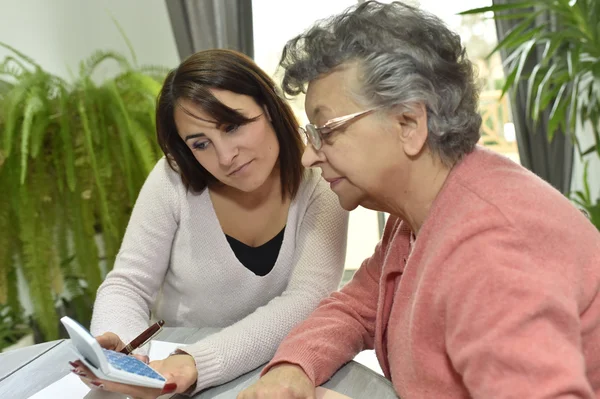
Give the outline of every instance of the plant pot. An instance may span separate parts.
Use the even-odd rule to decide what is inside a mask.
[[[9,346],[5,347],[2,351],[3,353],[12,350],[34,345],[34,338],[33,333],[30,333],[24,336],[15,343]]]

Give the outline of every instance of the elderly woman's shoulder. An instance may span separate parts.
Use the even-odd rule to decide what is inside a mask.
[[[504,226],[523,231],[533,231],[537,234],[550,234],[554,230],[566,225],[577,226],[587,231],[585,224],[590,224],[577,208],[561,193],[545,181],[522,166],[503,156],[487,150],[478,149],[463,160],[455,169],[449,179],[450,191],[446,194],[444,203],[451,206],[453,213],[463,213],[471,219],[487,220],[489,224],[499,223]]]

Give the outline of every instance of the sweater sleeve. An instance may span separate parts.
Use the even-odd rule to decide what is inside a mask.
[[[340,207],[336,196],[324,184],[318,184],[312,195],[299,229],[292,264],[294,268],[288,285],[283,293],[238,322],[192,345],[180,348],[194,357],[198,370],[198,380],[193,394],[205,388],[226,382],[262,365],[272,357],[279,344],[291,329],[307,317],[317,306],[320,301],[338,287],[343,269],[345,255],[347,235],[348,213]]]
[[[138,196],[113,268],[99,288],[94,306],[91,328],[91,333],[96,336],[108,331],[116,333],[124,342],[128,342],[148,327],[151,308],[161,287],[169,262],[172,243],[178,226],[179,190],[184,190],[179,175],[170,169],[164,157],[157,164],[146,180]],[[146,353],[142,348],[136,353]]]
[[[323,300],[314,313],[291,333],[282,343],[274,357],[263,371],[262,376],[275,365],[283,363],[291,363],[300,366],[316,386],[323,384],[344,364],[351,360],[360,350],[373,349],[380,279],[386,248],[398,222],[394,217],[389,217],[382,240],[378,243],[372,256],[364,261],[350,282],[343,287],[341,291],[333,293],[330,297]]]
[[[576,285],[585,278],[577,265],[566,266],[546,261],[551,257],[535,252],[533,248],[524,246],[525,240],[507,226],[479,232],[466,239],[447,260],[449,264],[448,275],[443,277],[446,301],[446,341],[450,360],[460,375],[472,398],[596,398],[587,378],[582,350],[579,310],[589,305],[580,302],[582,290]]]

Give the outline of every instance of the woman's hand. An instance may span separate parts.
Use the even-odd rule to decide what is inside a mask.
[[[305,373],[301,367],[291,364],[282,364],[274,367],[262,377],[254,384],[239,394],[236,399],[315,399],[315,387],[313,383]]]
[[[96,339],[102,348],[119,352],[127,345],[122,342],[118,335],[112,332],[108,332],[96,337]],[[132,354],[133,356],[147,364],[148,364],[149,360],[148,356],[144,355],[140,355]]]
[[[136,398],[149,399],[154,399],[161,395],[169,393],[182,393],[189,389],[197,380],[197,371],[194,358],[188,354],[184,353],[170,356],[163,360],[154,361],[149,364],[152,368],[165,377],[167,381],[163,389],[149,388],[103,380],[96,377],[91,370],[80,361],[70,363],[74,368],[73,372],[80,376],[85,383],[92,388],[101,389],[112,392],[116,392]]]

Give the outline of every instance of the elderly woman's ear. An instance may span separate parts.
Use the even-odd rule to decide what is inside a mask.
[[[423,149],[427,140],[428,131],[427,126],[427,114],[425,106],[422,104],[416,104],[409,109],[399,112],[395,115],[396,121],[399,128],[399,137],[402,143],[403,149],[407,156],[413,157],[419,154]]]

